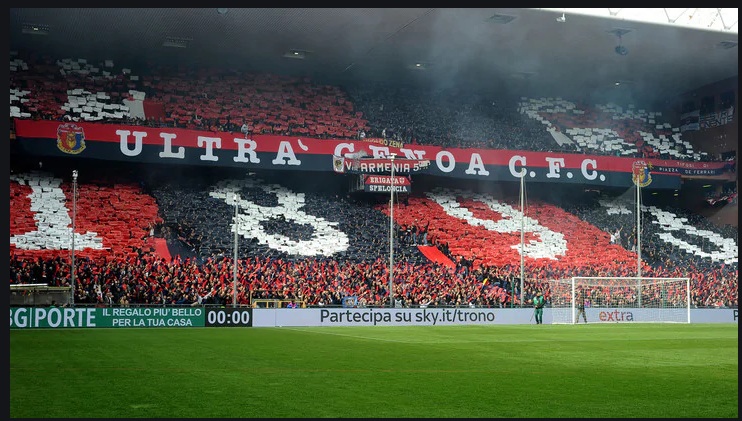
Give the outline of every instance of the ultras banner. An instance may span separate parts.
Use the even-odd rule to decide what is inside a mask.
[[[346,172],[360,174],[378,174],[391,173],[393,168],[395,173],[417,173],[427,171],[430,167],[430,160],[426,159],[398,159],[392,160],[388,158],[351,158],[333,155],[333,171],[341,173]]]
[[[394,176],[394,177],[382,175],[361,175],[364,184],[392,185],[396,185],[411,186],[411,179],[407,176]]]
[[[402,193],[411,193],[411,179],[407,176],[395,176],[393,177],[385,175],[373,175],[363,174],[362,176],[364,191],[376,193],[381,192],[390,192],[393,185],[395,192]]]
[[[362,155],[377,159],[384,159],[392,153],[409,160],[430,161],[430,165],[425,174],[467,179],[515,181],[524,176],[533,181],[624,187],[631,187],[637,171],[643,172],[649,189],[676,189],[680,187],[680,174],[723,175],[729,168],[722,162],[691,162],[545,152],[444,148],[431,146],[407,145],[402,147],[382,145],[356,140],[311,139],[285,136],[253,135],[247,140],[241,133],[209,132],[169,128],[156,128],[89,123],[65,123],[53,121],[15,120],[16,132],[15,146],[23,153],[41,156],[74,156],[130,162],[190,164],[276,170],[335,171],[333,156],[352,158]]]

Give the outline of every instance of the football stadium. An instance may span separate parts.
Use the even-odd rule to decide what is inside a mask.
[[[10,8],[9,266],[10,280],[10,418],[738,418],[738,9],[324,8]]]

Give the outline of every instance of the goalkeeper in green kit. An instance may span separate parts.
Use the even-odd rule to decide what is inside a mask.
[[[576,303],[578,311],[575,318],[575,324],[577,324],[579,320],[580,315],[582,315],[585,324],[587,324],[585,309],[585,291],[582,289],[580,289],[577,299]]]
[[[538,291],[535,298],[533,299],[534,309],[534,313],[537,324],[543,324],[543,308],[545,304],[545,297],[543,296],[541,291]]]

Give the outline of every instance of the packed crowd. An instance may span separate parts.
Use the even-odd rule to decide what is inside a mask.
[[[711,192],[707,193],[705,199],[708,204],[712,206],[723,206],[727,204],[738,204],[738,194],[736,184],[731,184],[733,185],[725,186],[719,191]]]
[[[361,86],[349,86],[345,88],[353,102],[369,121],[371,128],[365,137],[384,137],[408,143],[460,148],[514,149],[541,151],[572,151],[566,144],[563,148],[553,140],[541,124],[517,112],[517,98],[505,98],[491,99],[478,94],[452,90],[432,92],[409,88],[388,86],[381,84],[369,84]]]
[[[262,235],[240,236],[238,257],[238,299],[240,304],[250,304],[256,298],[299,301],[309,306],[340,306],[344,297],[355,296],[361,306],[388,306],[388,217],[377,210],[385,201],[375,202],[366,195],[353,196],[334,189],[331,183],[319,183],[312,189],[300,175],[281,180],[286,189],[263,189],[271,183],[243,184],[236,190],[245,201],[271,210],[270,214],[255,217],[249,224],[262,227]],[[144,246],[124,257],[79,255],[76,264],[76,302],[105,305],[160,304],[231,304],[233,271],[232,254],[234,243],[231,227],[235,208],[212,193],[222,186],[207,174],[176,176],[177,182],[164,182],[167,178],[151,172],[152,180],[144,179],[141,183],[156,200],[162,216],[162,224],[152,229],[152,233],[181,243],[183,252],[174,252],[172,260],[158,256],[153,247]],[[509,307],[521,305],[520,265],[516,264],[489,265],[455,253],[437,235],[429,235],[429,219],[418,222],[401,224],[395,228],[394,293],[403,306],[457,306]],[[716,262],[674,249],[658,239],[657,224],[643,223],[642,256],[646,264],[642,275],[649,277],[692,277],[692,305],[702,307],[737,307],[738,265]],[[332,223],[348,236],[348,247],[340,252],[329,252],[308,257],[269,246],[263,236],[275,236],[299,243],[312,238],[313,228],[293,218],[289,208],[277,213],[290,197],[303,201],[303,210]],[[636,276],[636,266],[632,264],[596,266],[532,265],[526,265],[522,296],[526,304],[539,291],[544,291],[548,302],[551,298],[549,280],[569,278],[573,276]],[[50,285],[69,285],[71,265],[66,257],[33,257],[17,255],[10,251],[10,283],[46,283]],[[631,215],[612,215],[588,200],[581,206],[568,205],[576,201],[567,198],[561,206],[607,233],[634,224]],[[415,245],[436,245],[455,262],[454,268],[429,262]],[[607,305],[635,301],[637,297],[615,295],[592,298]],[[615,240],[630,249],[633,238],[621,232]],[[709,228],[701,217],[682,214],[700,228]],[[737,241],[737,232],[728,226],[720,233]]]
[[[246,185],[239,188],[240,199],[255,205],[258,210],[262,207],[273,209],[269,214],[263,215],[256,211],[251,222],[260,226],[260,234],[253,233],[240,236],[237,255],[289,260],[298,258],[291,254],[269,246],[266,241],[260,241],[262,237],[273,236],[284,238],[286,242],[299,243],[312,240],[315,231],[312,226],[303,221],[292,219],[292,209],[283,207],[285,203],[279,203],[279,196],[303,201],[302,212],[323,218],[349,237],[347,249],[331,253],[334,259],[370,262],[387,255],[389,248],[388,218],[373,209],[370,203],[378,199],[362,195],[351,195],[339,188],[336,182],[323,182],[321,176],[315,174],[316,188],[308,190],[312,194],[296,193],[291,189],[291,184],[307,183],[298,176],[295,183],[289,177],[282,179],[282,185],[288,189],[264,189],[265,184]],[[165,218],[164,225],[177,234],[197,258],[233,256],[234,243],[232,225],[235,211],[234,206],[210,193],[214,191],[217,178],[211,179],[200,175],[196,177],[183,176],[178,183],[157,183],[150,186],[151,192]],[[426,260],[417,248],[409,246],[417,240],[409,236],[406,230],[397,229],[394,244],[395,261],[419,265]]]
[[[661,225],[652,219],[650,212],[643,212],[643,221],[641,225],[641,260],[649,266],[641,276],[680,277],[690,276],[697,289],[699,297],[695,304],[701,306],[737,306],[738,270],[738,262],[726,263],[683,250],[673,243],[661,239],[667,233],[661,229]],[[635,250],[637,242],[636,233],[636,216],[632,213],[610,213],[596,202],[584,201],[578,204],[572,203],[562,205],[574,214],[609,233],[613,233],[616,242],[628,249]],[[673,213],[696,229],[719,233],[722,237],[732,239],[738,245],[738,230],[730,225],[720,226],[714,225],[705,218],[678,207],[665,206],[664,210]],[[693,245],[702,253],[710,254],[719,246],[699,235],[693,235],[682,230],[674,230],[672,236]],[[635,276],[636,267],[611,276]],[[623,227],[630,227],[624,232]]]
[[[160,104],[160,111],[157,116],[137,117],[127,112],[114,116],[108,113],[97,113],[95,122],[140,125],[152,127],[172,127],[223,132],[353,139],[380,137],[409,144],[433,145],[451,148],[472,148],[575,152],[574,144],[556,142],[541,123],[518,112],[518,98],[504,96],[492,98],[456,89],[429,91],[370,83],[342,86],[319,85],[308,79],[293,78],[267,74],[242,73],[217,69],[172,69],[153,65],[142,75],[112,70],[106,77],[93,77],[90,64],[84,71],[60,71],[60,61],[47,57],[27,57],[31,65],[25,70],[17,69],[11,72],[11,104],[34,119],[68,121],[86,121],[66,99],[69,91],[75,89],[110,94],[112,100],[132,97],[132,92],[144,94],[148,101]],[[598,155],[612,151],[591,150]],[[19,92],[31,92],[24,97],[17,97]]]
[[[182,259],[178,256],[167,262],[148,253],[136,258],[105,260],[79,259],[76,265],[76,303],[121,305],[128,304],[231,304],[233,295],[232,285],[233,275],[232,258],[208,258],[200,265],[196,259]],[[247,305],[254,299],[298,300],[308,306],[340,306],[345,296],[356,296],[360,306],[382,306],[388,303],[388,273],[385,258],[366,262],[356,262],[309,258],[299,260],[265,257],[252,257],[239,260],[237,300],[240,305]],[[497,287],[484,288],[472,278],[462,279],[452,270],[432,264],[415,265],[401,262],[396,264],[394,274],[395,298],[410,306],[426,305],[435,306],[446,306],[474,304],[487,307],[504,306],[508,303],[507,295]],[[70,264],[62,259],[43,260],[21,259],[12,256],[10,260],[11,283],[46,282],[52,285],[69,285]]]
[[[182,259],[178,255],[167,261],[151,253],[143,253],[136,257],[121,259],[102,259],[78,258],[76,264],[76,285],[75,298],[77,303],[116,305],[145,304],[168,305],[215,304],[219,305],[232,304],[233,259],[226,257],[207,258],[200,264],[197,259]],[[360,306],[387,306],[389,279],[387,260],[379,257],[373,261],[357,262],[314,258],[290,259],[267,257],[249,257],[238,261],[237,301],[241,305],[248,305],[255,299],[294,300],[308,306],[340,306],[344,297],[356,296]],[[505,307],[520,305],[519,266],[489,267],[482,266],[466,272],[460,264],[454,269],[431,263],[417,264],[396,262],[393,273],[395,298],[405,306],[456,306]],[[693,307],[738,308],[737,275],[736,271],[723,274],[723,279],[700,272],[691,272],[691,298]],[[58,286],[70,284],[70,265],[67,259],[40,259],[20,258],[10,255],[10,283],[45,283]],[[583,268],[570,273],[540,269],[528,272],[523,291],[524,302],[528,302],[540,291],[545,291],[547,302],[551,300],[549,279],[566,279],[572,276],[634,276],[635,272],[628,268],[624,273],[606,273],[600,269]],[[636,293],[618,294],[614,292],[595,299],[605,305],[617,305],[636,302]],[[642,275],[649,277],[682,277],[688,275],[683,266],[653,269]],[[647,290],[644,300],[656,299],[657,290]]]
[[[334,128],[355,137],[383,137],[406,143],[466,148],[561,150],[539,122],[518,114],[515,99],[493,99],[454,90],[424,92],[378,85],[334,87],[314,84],[304,79],[252,76],[261,89],[230,91],[244,75],[229,73],[198,79],[198,73],[174,71],[166,75],[153,67],[150,73],[135,79],[125,72],[95,79],[78,72],[60,72],[59,63],[49,58],[36,60],[27,70],[11,71],[11,90],[30,92],[30,101],[10,100],[34,119],[77,121],[62,109],[69,88],[111,93],[121,98],[135,90],[164,103],[162,118],[106,117],[97,122],[235,132],[244,132],[249,121],[249,132],[305,136],[307,127],[296,113],[319,120],[341,117],[345,126]],[[192,304],[207,303],[222,304],[231,301],[233,205],[208,193],[215,180],[201,174],[185,183],[143,182],[160,207],[165,221],[153,232],[178,244],[173,260],[158,258],[151,249],[140,248],[134,256],[102,258],[80,257],[76,270],[78,302],[124,305],[145,303]],[[309,214],[321,216],[350,235],[348,249],[318,258],[280,251],[254,236],[239,240],[239,298],[244,305],[252,297],[300,300],[310,305],[339,305],[345,296],[358,296],[360,305],[379,306],[388,301],[388,219],[367,200],[347,194],[344,189],[331,190],[319,180],[320,189],[305,198],[304,208]],[[520,304],[520,267],[513,265],[482,265],[455,253],[447,243],[429,235],[425,223],[399,226],[395,232],[394,294],[406,305],[469,305],[501,307]],[[642,259],[649,265],[643,276],[692,276],[694,306],[737,307],[737,264],[719,264],[681,252],[659,238],[656,225],[648,223],[642,225]],[[60,256],[32,259],[11,254],[10,282],[42,282],[61,286],[70,282],[70,263]],[[546,280],[583,276],[634,276],[637,267],[528,267],[522,293],[527,302],[539,290],[549,290]],[[264,233],[299,242],[311,239],[313,230],[285,214],[272,214],[258,222]],[[600,213],[590,203],[560,205],[608,233],[635,225],[631,216]],[[244,199],[266,207],[277,207],[279,195],[246,185],[239,190]],[[435,244],[457,264],[453,269],[428,262],[415,245]],[[615,240],[629,250],[636,241],[634,233],[626,228]],[[706,222],[699,216],[687,215],[692,224],[702,228]],[[736,229],[726,228],[721,235],[738,240]],[[328,131],[313,131],[316,138],[337,137]],[[155,90],[155,82],[167,78],[166,88]],[[703,244],[704,251],[712,251],[711,244]],[[291,187],[290,176],[281,181]]]

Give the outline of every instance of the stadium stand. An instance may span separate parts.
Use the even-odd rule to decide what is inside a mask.
[[[359,306],[384,305],[388,286],[388,203],[340,192],[338,183],[304,184],[301,177],[237,178],[224,174],[181,174],[164,171],[137,178],[135,170],[108,182],[105,169],[84,169],[100,181],[80,183],[77,277],[80,283],[77,294],[81,303],[184,303],[231,303],[234,195],[239,196],[239,303],[247,304],[257,297],[304,301],[307,305],[341,305],[344,296],[359,296]],[[454,305],[505,306],[519,303],[519,225],[514,196],[435,187],[398,204],[395,213],[395,292],[408,305]],[[630,250],[631,237],[611,245],[609,233],[621,224],[631,227],[631,207],[614,199],[580,200],[579,207],[532,197],[525,220],[527,280],[523,290],[525,300],[547,286],[546,280],[574,276],[631,276],[636,269],[636,253]],[[700,306],[735,306],[737,285],[736,234],[655,205],[647,205],[642,244],[645,276],[692,276],[693,304]],[[34,219],[69,205],[70,183],[47,173],[31,172],[11,176],[11,282],[44,281],[60,286],[69,282],[69,220],[48,221],[49,226],[61,228],[33,244],[19,241],[35,229]],[[175,253],[169,260],[157,253],[150,232],[164,236],[167,228],[176,233],[189,255]],[[450,258],[454,266],[429,261],[415,244],[426,242]],[[33,187],[40,189],[45,205],[36,208]],[[699,248],[689,235],[710,239]]]
[[[560,98],[499,97],[495,99],[453,89],[430,92],[375,83],[349,86],[336,86],[314,83],[310,79],[209,68],[197,69],[170,68],[151,64],[144,73],[116,65],[110,59],[94,65],[83,58],[26,57],[16,52],[10,59],[10,117],[21,118],[118,123],[240,133],[244,124],[250,133],[304,136],[318,138],[357,139],[361,137],[378,137],[405,143],[447,147],[575,152],[591,154],[709,161],[717,158],[703,151],[696,151],[690,143],[682,139],[680,128],[662,120],[662,113],[638,108],[633,104],[583,104]]]
[[[388,296],[388,198],[348,194],[346,187],[317,174],[240,174],[184,168],[80,167],[86,178],[78,184],[75,233],[71,226],[72,185],[63,166],[42,170],[18,166],[10,178],[10,282],[70,283],[69,240],[74,235],[78,260],[76,298],[79,303],[122,305],[147,303],[222,304],[231,302],[235,224],[239,232],[238,301],[245,305],[255,298],[297,299],[309,305],[341,305],[345,296],[358,296],[358,306],[384,306]],[[53,58],[12,53],[10,59],[10,118],[128,124],[225,132],[297,135],[318,138],[382,137],[404,143],[450,147],[577,152],[602,155],[654,157],[695,161],[713,159],[708,153],[695,150],[661,114],[628,105],[579,103],[560,98],[526,97],[492,99],[454,89],[423,93],[410,89],[380,85],[348,86],[317,84],[309,79],[211,69],[190,70],[149,66],[145,73],[108,61],[93,64],[82,58]],[[395,295],[407,306],[475,305],[480,306],[520,305],[520,226],[517,195],[451,187],[422,186],[394,208]],[[527,301],[551,279],[578,276],[632,276],[636,270],[635,233],[625,232],[617,243],[609,238],[620,227],[634,226],[631,204],[609,194],[598,199],[582,196],[557,201],[554,194],[530,197],[525,223],[527,280],[522,294]],[[737,229],[713,226],[697,215],[659,203],[646,203],[641,248],[643,276],[692,276],[692,299],[695,306],[737,307]],[[234,220],[235,204],[240,216]]]
[[[679,127],[674,127],[668,122],[660,122],[663,113],[636,109],[633,104],[629,104],[626,109],[616,104],[598,104],[594,107],[579,105],[561,98],[528,98],[522,97],[519,107],[521,113],[544,124],[557,143],[574,145],[576,149],[586,153],[687,160],[691,161],[710,160],[706,152],[696,152],[689,142],[682,140],[682,134]]]

